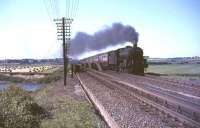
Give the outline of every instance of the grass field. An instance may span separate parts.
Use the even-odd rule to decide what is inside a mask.
[[[166,64],[164,65],[149,65],[148,69],[147,67],[147,72],[150,72],[164,74],[170,74],[168,75],[173,74],[171,75],[176,74],[199,74],[200,76],[200,64]]]
[[[161,74],[165,74],[168,76],[164,76],[162,77],[173,78],[188,80],[200,80],[200,64],[165,64],[163,65],[149,65],[149,67],[148,67],[146,72],[149,73],[156,73]]]

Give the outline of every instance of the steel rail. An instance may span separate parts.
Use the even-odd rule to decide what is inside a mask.
[[[195,127],[200,127],[200,125],[197,115],[198,114],[200,113],[200,109],[192,108],[188,105],[183,103],[180,103],[174,100],[170,99],[167,98],[158,94],[155,94],[149,91],[132,84],[125,82],[120,80],[115,77],[105,73],[92,70],[89,70],[88,73],[93,76],[101,80],[110,84],[111,83],[115,83],[122,86],[127,90],[130,92],[130,91],[135,92],[133,95],[142,101],[168,114],[175,118],[180,120],[180,121]],[[191,114],[192,112],[192,117],[186,116],[184,112],[186,111],[186,114],[189,110]],[[173,108],[177,108],[175,110],[168,106],[173,106]],[[119,88],[122,89],[122,87]],[[94,75],[97,74],[99,75]],[[159,102],[160,101],[162,102]]]
[[[171,85],[175,85],[180,87],[180,85],[191,89],[199,90],[200,92],[200,86],[194,85],[196,84],[191,84],[191,86],[189,86],[190,84],[178,81],[172,80],[170,80],[166,78],[161,78],[159,79],[153,76],[148,75],[142,78],[144,79],[156,82],[166,83]],[[140,76],[133,75],[133,76],[138,78]]]
[[[196,83],[188,83],[188,81],[183,82],[173,79],[166,78],[162,77],[160,77],[160,79],[161,80],[170,82],[175,84],[179,83],[180,84],[184,84],[182,85],[189,87],[187,86],[192,86],[192,88],[196,88],[200,89],[200,85]],[[148,78],[158,79],[159,77],[157,76],[155,76],[147,74],[144,76],[150,77]]]
[[[116,122],[115,121],[106,110],[100,102],[94,95],[90,90],[90,89],[86,87],[86,86],[82,81],[79,75],[79,74],[76,75],[78,79],[80,84],[84,91],[87,97],[94,106],[96,109],[96,111],[97,109],[104,120],[110,128],[120,128]]]

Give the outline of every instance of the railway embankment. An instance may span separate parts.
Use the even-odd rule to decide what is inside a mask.
[[[90,128],[96,127],[107,128],[107,126],[104,122],[98,115],[93,107],[87,100],[77,79],[68,77],[67,80],[67,85],[65,88],[63,85],[63,79],[62,74],[64,73],[60,70],[49,76],[43,77],[45,78],[35,80],[34,82],[42,83],[46,85],[42,88],[33,92],[26,91],[18,86],[15,86],[16,83],[12,83],[13,86],[8,87],[6,90],[0,91],[0,102],[1,100],[0,109],[0,127],[9,128],[14,128],[17,126],[24,128],[34,127],[37,128],[59,128],[66,127],[75,128],[77,127],[82,128],[86,128],[86,127]]]
[[[91,92],[98,101],[100,103],[101,103],[104,108],[120,127],[133,127],[142,128],[157,127],[161,128],[178,127],[184,127],[183,125],[176,121],[175,121],[171,118],[167,118],[166,115],[151,107],[147,104],[139,100],[131,95],[131,91],[125,91],[116,87],[112,82],[110,83],[106,83],[106,78],[99,80],[101,79],[95,79],[93,75],[85,74],[80,74],[80,78],[82,82]]]
[[[60,128],[64,127],[77,128],[75,127],[84,128],[91,128],[96,127],[107,128],[107,126],[104,122],[99,116],[96,112],[96,111],[86,98],[84,93],[77,79],[75,77],[73,78],[67,78],[67,85],[65,88],[63,85],[63,81],[62,79],[56,82],[51,83],[51,86],[49,86],[34,93],[32,95],[37,103],[50,113],[50,116],[42,121],[41,126],[43,128],[53,128],[57,127]]]

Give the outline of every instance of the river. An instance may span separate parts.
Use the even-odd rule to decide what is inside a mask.
[[[33,83],[22,83],[20,84],[16,84],[16,86],[20,87],[27,91],[35,91],[41,88],[43,86],[41,84]],[[2,90],[6,89],[10,86],[9,82],[4,81],[0,81],[0,90]]]

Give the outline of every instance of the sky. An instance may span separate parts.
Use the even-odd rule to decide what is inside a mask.
[[[107,26],[110,26],[114,23],[119,22],[125,25],[130,25],[134,27],[139,34],[139,40],[138,44],[144,51],[145,56],[162,58],[167,57],[200,56],[200,37],[199,33],[200,19],[200,0],[79,0],[79,6],[72,25],[72,39],[76,34],[78,32],[85,32],[91,35],[98,31],[103,29]],[[54,23],[52,18],[59,18],[67,15],[65,0],[55,0],[58,8],[54,8],[50,5],[53,0],[0,0],[0,59],[10,59],[33,58],[37,59],[62,57],[62,42],[57,41],[55,21]],[[93,54],[97,54],[99,51],[94,51],[89,53],[86,53],[79,57],[85,57]],[[118,47],[122,47],[122,45],[119,46],[106,48],[107,51]],[[73,13],[72,9],[68,9]],[[99,52],[103,52],[103,49]]]

